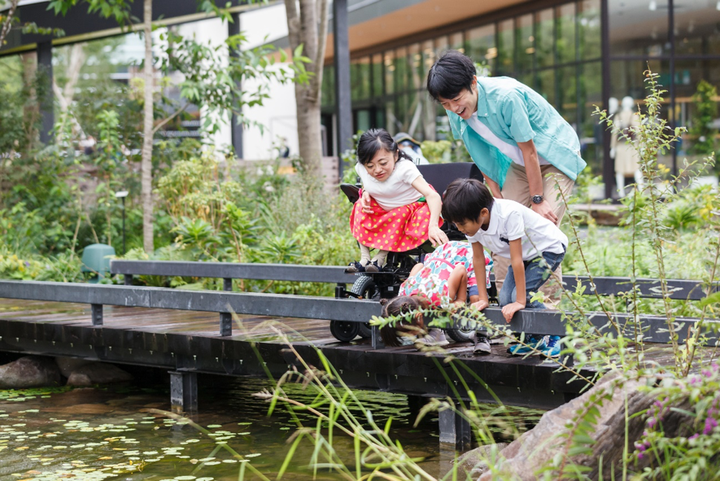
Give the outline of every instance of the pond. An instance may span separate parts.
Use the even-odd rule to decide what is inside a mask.
[[[148,369],[134,369],[133,373],[138,381],[127,385],[89,388],[62,388],[8,391],[0,391],[0,480],[99,480],[103,479],[162,480],[218,480],[261,479],[243,464],[249,464],[270,479],[275,478],[290,448],[288,441],[298,426],[284,407],[280,407],[269,417],[267,402],[252,395],[273,386],[268,380],[200,375],[199,401],[200,413],[192,419],[210,432],[208,436],[180,420],[173,419],[159,412],[169,409],[169,383],[164,372]],[[411,415],[406,396],[379,392],[354,391],[381,427],[389,417],[393,417],[392,434],[412,457],[422,458],[421,465],[431,475],[444,474],[453,459],[453,451],[441,450],[438,438],[436,415],[430,416],[417,427],[412,426],[416,416]],[[307,466],[313,450],[309,441],[302,441],[283,479],[313,479],[312,469]],[[534,410],[517,410],[509,419],[523,430],[532,426],[542,413]],[[337,435],[333,443],[336,450],[350,466],[354,466],[352,440]],[[286,391],[292,399],[305,403],[312,403],[315,394],[299,385],[286,385]],[[304,426],[315,427],[317,419],[304,411],[297,415]],[[320,470],[315,479],[344,479],[338,474]],[[239,461],[226,447],[230,447],[243,457]]]

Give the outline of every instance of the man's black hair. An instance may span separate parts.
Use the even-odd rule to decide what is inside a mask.
[[[475,66],[471,59],[459,52],[451,50],[447,52],[435,62],[429,71],[427,81],[427,89],[431,96],[437,101],[441,98],[448,99],[453,99],[457,97],[463,89],[471,90],[476,72]]]
[[[464,178],[462,179],[457,179],[449,184],[443,196],[442,215],[446,221],[456,223],[471,221],[477,222],[480,216],[482,209],[486,208],[490,211],[494,203],[494,199],[488,188],[478,180]]]

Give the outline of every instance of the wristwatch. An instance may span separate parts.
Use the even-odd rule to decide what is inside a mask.
[[[532,203],[535,204],[540,204],[544,201],[544,197],[541,195],[536,195],[532,196]]]

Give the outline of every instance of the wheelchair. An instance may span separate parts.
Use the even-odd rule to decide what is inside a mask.
[[[383,298],[396,298],[400,286],[408,277],[413,266],[424,259],[425,254],[432,252],[434,247],[427,241],[420,246],[405,252],[388,252],[386,264],[380,272],[372,273],[367,272],[357,273],[358,278],[349,290],[340,285],[336,289],[335,298],[349,297],[378,301]],[[419,165],[418,168],[427,182],[439,193],[443,193],[450,183],[459,178],[473,178],[483,182],[482,174],[474,163],[451,163],[449,164],[439,164]],[[372,334],[370,324],[344,321],[330,321],[330,333],[341,342],[350,342],[358,336],[368,339]],[[458,343],[471,340],[472,330],[456,329],[446,329],[446,334]],[[353,204],[359,200],[360,185],[341,184],[341,190]],[[455,228],[453,224],[446,222],[441,227],[450,240],[466,240],[465,236]]]

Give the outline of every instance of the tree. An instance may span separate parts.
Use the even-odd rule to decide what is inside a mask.
[[[152,175],[153,120],[153,81],[154,77],[152,47],[152,0],[144,0],[143,28],[145,49],[144,56],[144,106],[143,141],[141,167],[141,193],[143,213],[143,246],[145,251],[151,254],[154,250],[153,227]]]
[[[310,74],[309,83],[295,83],[295,93],[297,113],[297,124],[299,144],[299,153],[305,167],[310,172],[319,173],[322,154],[321,123],[321,92],[323,68],[328,24],[328,0],[285,0],[290,45],[296,57],[301,52],[312,61],[305,67]]]

